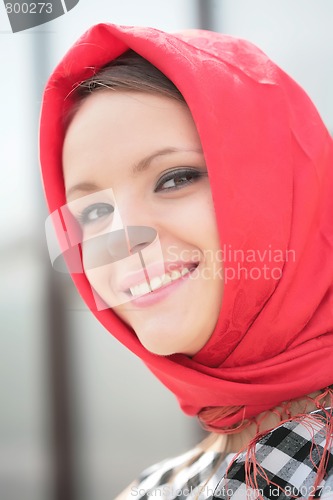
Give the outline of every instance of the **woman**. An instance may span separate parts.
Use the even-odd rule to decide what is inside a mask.
[[[197,415],[203,426],[212,433],[209,439],[184,456],[162,462],[148,470],[120,498],[270,498],[332,498],[332,417],[333,349],[333,154],[332,141],[312,103],[299,86],[251,43],[203,30],[170,35],[151,28],[122,27],[102,24],[92,27],[73,47],[52,74],[45,91],[41,120],[41,162],[46,196],[61,248],[76,286],[93,313],[110,332],[139,357],[177,397],[182,408],[188,415]]]

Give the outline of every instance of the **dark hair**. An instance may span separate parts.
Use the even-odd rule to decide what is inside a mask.
[[[79,83],[71,93],[71,96],[74,100],[74,104],[64,118],[64,124],[66,129],[74,115],[84,100],[94,92],[108,89],[115,90],[153,93],[165,96],[185,104],[184,97],[173,83],[159,70],[155,66],[138,54],[131,50],[129,50],[100,69],[90,78]]]

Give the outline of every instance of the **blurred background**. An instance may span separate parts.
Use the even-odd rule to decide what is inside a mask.
[[[80,0],[77,6],[67,14],[44,25],[15,34],[11,32],[4,5],[0,5],[0,96],[1,101],[0,124],[1,129],[0,238],[0,500],[102,500],[114,498],[145,467],[157,461],[184,451],[201,439],[203,434],[196,421],[182,414],[174,397],[156,381],[140,361],[118,344],[97,322],[79,298],[69,278],[52,270],[47,254],[44,232],[46,212],[39,176],[37,139],[41,93],[50,72],[71,44],[91,25],[100,22],[153,26],[170,31],[187,28],[206,28],[249,39],[260,47],[303,86],[317,106],[328,128],[333,131],[333,0],[213,0],[93,0]]]

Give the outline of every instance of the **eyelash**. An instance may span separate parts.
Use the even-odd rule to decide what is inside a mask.
[[[207,176],[207,172],[192,168],[179,168],[166,173],[159,179],[154,189],[154,192],[176,191],[185,187],[197,181],[202,177]],[[114,212],[114,207],[108,203],[96,203],[84,208],[81,212],[76,215],[76,219],[81,226],[89,225],[99,220],[103,217],[108,216]],[[178,185],[175,182],[175,186],[169,187],[162,189],[162,186],[171,180],[182,179],[186,178],[185,182]],[[89,220],[90,214],[95,210],[100,210],[101,208],[105,210],[106,208],[106,213],[102,214],[102,216],[98,217],[94,220]],[[191,176],[191,180],[187,178]]]
[[[166,173],[160,178],[155,187],[154,192],[167,191],[182,189],[184,187],[195,182],[205,175],[207,175],[207,171],[203,171],[193,168],[182,168],[180,169],[173,170]],[[178,186],[177,185],[163,189],[159,188],[168,181],[188,177],[189,175],[193,178],[190,180],[187,179],[186,182]]]
[[[91,205],[90,205],[77,214],[76,215],[75,217],[79,224],[83,226],[91,224],[100,219],[100,217],[95,220],[89,220],[89,215],[95,210],[101,209],[102,208],[106,208],[108,213],[107,214],[103,213],[102,217],[108,215],[112,214],[114,212],[114,208],[111,204],[105,203],[96,203]]]

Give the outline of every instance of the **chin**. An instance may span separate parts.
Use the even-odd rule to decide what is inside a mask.
[[[182,354],[192,356],[204,345],[207,340],[206,335],[203,336],[201,331],[194,332],[194,325],[189,329],[188,321],[184,321],[184,313],[176,314],[176,310],[171,316],[168,308],[168,312],[162,320],[161,314],[142,315],[142,311],[137,312],[130,318],[122,312],[118,311],[118,316],[129,326],[133,329],[138,339],[145,349],[154,354],[162,356],[168,356],[174,354]],[[114,310],[117,313],[116,307]]]
[[[154,338],[150,338],[146,335],[137,335],[142,345],[150,352],[157,355],[164,356],[168,356],[174,354],[182,354],[192,356],[200,349],[189,348],[189,346],[181,345],[177,342],[171,342],[170,333],[165,332],[165,336],[159,329],[158,336],[163,338],[157,339],[157,334],[155,330],[154,334]]]
[[[156,342],[156,338],[154,340],[150,339],[149,338],[148,340],[146,336],[139,336],[138,334],[138,338],[142,345],[150,352],[154,354],[162,356],[166,356],[174,354],[178,352],[178,353],[181,352],[177,348],[177,346],[174,346],[164,342]],[[155,337],[156,337],[156,333],[155,332]]]

